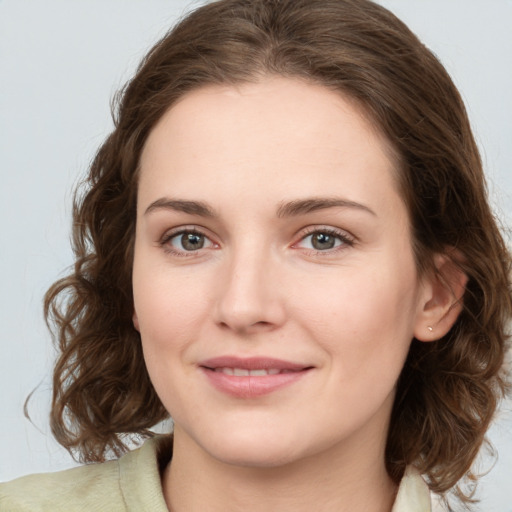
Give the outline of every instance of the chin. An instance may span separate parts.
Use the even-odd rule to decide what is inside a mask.
[[[220,462],[241,467],[268,468],[284,466],[301,458],[299,443],[284,432],[282,436],[273,431],[267,433],[254,429],[245,429],[236,431],[231,430],[225,435],[220,434],[207,437],[206,443],[200,443],[205,451],[211,456]]]
[[[273,450],[266,447],[258,447],[248,450],[244,450],[236,447],[231,450],[226,447],[217,453],[210,454],[220,462],[226,464],[240,467],[251,468],[275,468],[282,467],[297,461],[297,454],[291,452],[280,447],[279,449]]]

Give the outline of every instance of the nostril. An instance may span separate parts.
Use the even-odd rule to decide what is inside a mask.
[[[234,322],[222,321],[217,324],[222,330],[226,330],[242,333],[251,333],[255,332],[268,331],[273,329],[278,326],[270,321],[266,321],[246,322],[248,323],[232,321]]]

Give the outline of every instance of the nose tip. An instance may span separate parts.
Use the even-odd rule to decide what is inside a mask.
[[[250,333],[276,329],[285,321],[284,305],[280,295],[280,285],[268,263],[260,265],[246,261],[242,264],[230,266],[220,287],[217,308],[217,322],[222,328],[232,330],[239,333]]]

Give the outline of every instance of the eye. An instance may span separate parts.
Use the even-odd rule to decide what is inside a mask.
[[[180,253],[187,253],[198,251],[202,249],[214,247],[214,243],[210,239],[200,232],[193,230],[182,230],[182,231],[171,233],[163,238],[161,244],[167,248],[171,252],[179,254]]]
[[[333,250],[343,246],[352,246],[355,241],[345,233],[330,229],[317,229],[309,233],[300,240],[296,245],[296,247],[317,251],[321,251],[323,252]]]

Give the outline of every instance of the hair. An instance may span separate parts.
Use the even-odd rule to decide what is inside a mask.
[[[462,311],[451,331],[443,338],[430,344],[412,340],[410,351],[398,383],[386,447],[386,464],[389,475],[398,483],[407,464],[414,463],[426,477],[432,491],[443,494],[464,478],[476,479],[471,469],[497,406],[506,389],[504,358],[508,345],[506,327],[512,313],[510,277],[511,258],[489,206],[481,160],[460,95],[440,62],[399,19],[382,7],[368,0],[221,0],[204,5],[188,15],[149,51],[132,79],[117,97],[113,131],[95,156],[83,186],[75,193],[72,240],[76,261],[71,274],[56,282],[45,296],[45,313],[59,351],[54,372],[51,429],[57,440],[82,461],[102,461],[110,454],[118,456],[126,450],[126,436],[151,437],[151,427],[168,416],[150,381],[143,359],[140,336],[132,324],[133,303],[131,283],[139,158],[149,133],[165,112],[186,93],[206,85],[256,82],[267,76],[291,77],[322,85],[356,101],[385,136],[398,156],[400,190],[409,212],[415,258],[420,272],[432,271],[434,254],[459,255],[455,262],[468,277]],[[457,486],[462,501],[471,501]]]

